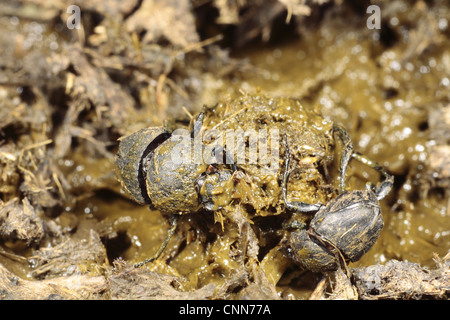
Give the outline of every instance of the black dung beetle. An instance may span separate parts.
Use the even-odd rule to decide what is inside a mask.
[[[204,162],[202,157],[200,162],[191,154],[191,147],[202,126],[204,116],[202,112],[194,123],[192,132],[187,142],[187,149],[183,148],[183,141],[186,137],[174,135],[166,129],[160,127],[143,129],[121,138],[115,161],[118,169],[118,175],[123,187],[127,190],[134,200],[141,204],[148,204],[166,214],[170,215],[171,226],[167,237],[157,252],[153,257],[135,265],[137,267],[158,258],[176,229],[177,218],[179,215],[197,211],[202,208],[213,211],[227,205],[231,198],[230,194],[222,194],[214,187],[218,184],[233,184],[233,172],[237,170],[237,166],[227,156],[226,152],[219,146],[210,149],[211,156],[216,158],[213,164],[229,163],[229,168],[223,166],[219,168],[215,165],[211,165]],[[201,143],[200,147],[203,154],[208,147]]]
[[[359,153],[353,151],[351,144],[347,144],[348,155],[380,172],[386,179],[373,190],[369,186],[367,190],[344,191],[337,197],[330,201],[324,206],[318,205],[312,206],[302,203],[292,203],[287,200],[287,183],[289,176],[289,169],[290,155],[286,138],[286,167],[283,179],[283,197],[288,209],[301,212],[317,210],[308,229],[301,229],[292,232],[282,244],[287,254],[297,265],[314,272],[324,272],[336,270],[341,261],[357,261],[371,248],[376,241],[382,229],[384,224],[379,203],[389,192],[393,185],[393,177],[386,172],[381,166]],[[347,134],[343,130],[341,134]]]

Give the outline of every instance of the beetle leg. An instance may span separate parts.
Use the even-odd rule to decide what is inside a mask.
[[[389,193],[393,186],[394,177],[385,170],[382,166],[358,152],[354,152],[352,155],[353,158],[379,172],[385,179],[379,184],[375,190],[375,194],[378,200],[382,199]]]
[[[349,135],[345,129],[342,126],[334,124],[333,129],[338,135],[344,146],[343,153],[340,160],[340,191],[341,193],[345,191],[345,177],[348,164],[353,154],[353,144]]]
[[[205,115],[202,111],[198,116],[193,125],[193,128],[191,134],[191,138],[194,139],[200,133],[202,125],[203,125],[203,121],[205,117]]]
[[[286,152],[285,171],[283,176],[282,185],[282,194],[285,205],[288,210],[299,212],[315,212],[319,210],[321,206],[320,204],[310,204],[303,202],[291,202],[287,200],[287,190],[288,180],[291,172],[289,170],[290,161],[290,157],[291,157],[287,141],[287,134],[284,135],[285,140]]]
[[[340,163],[340,188],[342,193],[344,191],[345,183],[345,175],[349,161],[353,158],[366,165],[374,169],[380,173],[384,178],[383,182],[376,187],[375,193],[378,200],[382,199],[389,193],[393,186],[393,176],[388,173],[384,168],[374,161],[370,159],[358,152],[353,150],[353,144],[346,130],[341,126],[335,124],[333,128],[337,132],[339,137],[344,145],[344,151]]]
[[[179,216],[176,214],[172,214],[170,217],[170,228],[164,241],[156,252],[152,257],[145,260],[141,262],[134,264],[134,268],[138,268],[142,266],[159,258],[162,253],[166,247],[171,238],[175,232],[177,226],[178,218]]]

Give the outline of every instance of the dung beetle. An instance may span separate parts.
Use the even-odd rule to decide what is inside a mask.
[[[353,158],[371,167],[381,173],[384,179],[377,187],[373,188],[368,186],[367,190],[344,191],[344,177],[341,171],[341,193],[324,206],[319,204],[311,205],[300,202],[288,202],[287,197],[287,184],[289,176],[290,151],[285,137],[286,153],[285,172],[283,178],[283,184],[282,191],[285,204],[288,209],[299,212],[312,211],[316,212],[307,229],[301,229],[291,232],[287,239],[282,241],[282,245],[288,256],[300,267],[316,272],[324,272],[337,270],[341,262],[359,260],[375,243],[382,229],[384,224],[379,203],[389,192],[393,185],[393,177],[383,168],[375,162],[357,152],[353,151],[353,147],[346,131],[341,127],[336,126],[335,130],[347,141],[343,158],[347,165],[349,160]]]
[[[134,265],[138,267],[159,258],[174,232],[180,215],[203,210],[216,211],[232,202],[233,184],[237,182],[239,169],[234,161],[222,147],[200,143],[201,154],[209,153],[217,160],[212,163],[195,160],[190,151],[200,133],[205,115],[201,113],[194,122],[192,130],[185,141],[190,148],[179,149],[181,137],[162,127],[146,128],[121,138],[116,158],[119,179],[123,186],[138,203],[147,204],[169,215],[170,227],[167,236],[154,256]],[[316,213],[307,229],[296,229],[282,242],[282,246],[293,261],[299,265],[312,271],[323,272],[336,269],[342,260],[356,261],[373,246],[383,226],[383,221],[378,201],[384,198],[392,188],[393,178],[380,166],[366,157],[354,151],[352,142],[346,130],[340,126],[333,125],[333,133],[337,134],[343,146],[339,167],[340,177],[340,195],[325,205],[287,201],[287,189],[291,156],[285,135],[286,150],[285,171],[281,179],[283,200],[287,210],[305,213]],[[356,159],[381,173],[386,179],[375,188],[350,192],[345,190],[345,175],[350,159]]]
[[[197,211],[203,208],[207,210],[214,211],[228,204],[231,200],[231,194],[220,194],[216,187],[216,184],[233,184],[233,172],[237,170],[236,164],[229,158],[224,149],[218,146],[208,149],[212,156],[216,158],[212,165],[195,159],[191,153],[191,145],[200,132],[205,114],[200,113],[193,126],[190,136],[184,142],[179,140],[187,138],[173,134],[168,130],[162,127],[145,128],[119,139],[120,143],[115,161],[118,170],[117,174],[123,186],[135,201],[141,204],[147,204],[170,216],[170,227],[167,237],[154,256],[134,266],[139,267],[158,258],[166,246],[175,231],[179,215]],[[204,153],[207,146],[200,144],[200,151]],[[217,164],[227,163],[229,166],[218,167]],[[184,146],[189,148],[179,148]]]

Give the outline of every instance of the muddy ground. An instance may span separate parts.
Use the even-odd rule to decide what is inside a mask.
[[[84,0],[50,2],[27,0],[0,3],[0,194],[0,299],[435,299],[448,299],[450,286],[450,10],[445,0],[427,1],[255,1],[139,0],[90,2]],[[293,97],[321,113],[324,119],[346,127],[357,150],[378,162],[395,176],[394,190],[381,203],[385,226],[378,241],[360,261],[349,264],[347,269],[325,274],[302,271],[279,251],[278,242],[285,232],[281,227],[286,215],[283,206],[275,203],[273,211],[249,210],[247,205],[235,205],[218,214],[195,213],[184,215],[163,256],[138,270],[131,265],[153,255],[163,240],[169,226],[167,215],[132,201],[117,178],[114,160],[119,138],[145,127],[187,128],[198,112],[233,105],[234,99],[248,99],[254,94],[269,97]],[[364,182],[379,179],[372,170],[352,162],[348,171],[351,188],[364,188]],[[379,18],[366,11],[371,4],[380,8],[379,28],[369,28],[368,18]],[[316,190],[298,186],[296,194],[327,199]],[[79,28],[69,28],[75,22],[71,4],[81,9]],[[266,198],[248,199],[248,204],[265,203]],[[279,192],[279,178],[272,189]]]

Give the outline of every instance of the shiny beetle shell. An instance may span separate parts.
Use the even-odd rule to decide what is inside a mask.
[[[324,207],[318,211],[311,222],[309,230],[297,230],[290,235],[286,243],[288,252],[292,259],[300,266],[315,272],[322,272],[336,270],[338,265],[339,258],[336,248],[340,251],[346,260],[357,261],[371,248],[378,238],[384,224],[378,200],[371,190],[345,192],[331,201]]]
[[[146,191],[146,172],[143,162],[149,155],[153,151],[163,142],[167,140],[170,136],[170,132],[166,129],[161,127],[155,127],[153,128],[145,128],[119,139],[120,143],[116,156],[117,174],[122,185],[129,193],[135,201],[141,204],[149,204],[151,201]]]
[[[315,232],[335,245],[343,253],[345,257],[352,261],[357,261],[371,248],[376,241],[382,229],[384,224],[379,203],[374,193],[369,190],[359,190],[357,191],[347,192],[336,198],[336,201],[332,201],[330,206],[326,206],[325,210],[318,212],[315,216],[311,225]]]

